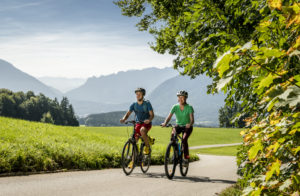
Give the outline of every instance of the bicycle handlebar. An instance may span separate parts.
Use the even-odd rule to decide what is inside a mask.
[[[166,126],[159,125],[162,127],[167,127],[165,128],[169,127],[173,127],[175,126],[171,124],[167,124]]]
[[[125,121],[124,124],[131,124],[144,123],[140,121],[136,121],[132,120],[133,121]]]
[[[137,123],[133,120],[131,121],[125,121],[124,124],[135,124]]]

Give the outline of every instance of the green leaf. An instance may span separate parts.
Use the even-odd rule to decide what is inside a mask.
[[[255,141],[253,146],[252,146],[248,152],[249,156],[249,159],[252,160],[256,157],[258,152],[263,149],[263,148],[262,144],[260,140],[256,140],[258,141]]]
[[[272,82],[273,82],[274,76],[270,73],[268,76],[260,81],[258,88],[259,89],[266,87],[269,87]]]
[[[223,57],[218,64],[218,68],[219,76],[222,77],[224,72],[228,70],[229,68],[229,64],[232,57],[232,54],[230,53],[224,56]]]
[[[268,181],[273,175],[275,171],[277,176],[278,176],[280,172],[281,161],[277,159],[275,162],[273,162],[269,170],[266,174],[266,181]]]
[[[293,78],[298,82],[296,84],[300,86],[300,74],[297,75]]]
[[[225,72],[230,68],[230,64],[231,62],[236,60],[239,59],[239,56],[235,54],[229,53],[225,55],[219,60],[219,61],[217,65],[218,72],[220,77],[222,77],[224,73]]]
[[[277,49],[274,49],[263,47],[260,49],[263,53],[265,58],[266,57],[279,57],[285,54],[284,52]]]
[[[250,194],[252,196],[260,196],[261,194],[261,188],[259,188],[257,189]]]
[[[219,92],[224,87],[232,80],[233,76],[231,76],[229,77],[220,79],[218,83],[217,82],[217,87],[216,87]]]
[[[270,112],[274,105],[278,100],[272,100],[267,106],[267,111]]]

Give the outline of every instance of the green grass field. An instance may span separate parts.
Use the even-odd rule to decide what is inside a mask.
[[[100,169],[105,168],[120,167],[120,159],[122,147],[127,140],[132,131],[132,127],[67,127],[13,119],[0,117],[0,173],[15,172],[52,171],[62,169]],[[190,142],[190,146],[209,144],[231,143],[240,142],[241,138],[239,135],[240,130],[236,129],[231,129],[195,128],[191,137]],[[153,127],[149,134],[157,139],[153,149],[152,160],[154,164],[162,164],[165,150],[170,138],[170,128]],[[191,157],[195,160],[198,158],[195,154]]]
[[[210,154],[217,155],[232,156],[236,156],[238,149],[239,146],[238,145],[236,146],[218,147],[209,148],[199,149],[195,149],[190,151],[191,153],[200,154]]]
[[[204,128],[194,127],[192,134],[189,139],[189,145],[192,146],[206,145],[215,144],[225,144],[242,142],[242,138],[239,133],[243,129],[217,128]],[[103,134],[110,136],[114,136],[124,138],[122,137],[128,138],[128,134],[130,135],[132,132],[132,127],[87,127],[88,130],[96,133],[100,132]],[[167,145],[170,140],[171,128],[162,128],[158,126],[154,126],[148,134],[156,138],[156,144]]]

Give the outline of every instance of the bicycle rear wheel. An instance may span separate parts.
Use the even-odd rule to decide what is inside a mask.
[[[135,167],[135,161],[137,156],[135,144],[130,140],[128,140],[125,144],[123,148],[122,155],[122,160],[121,158],[122,163],[122,167],[124,172],[126,175],[130,175]]]
[[[141,151],[141,164],[140,166],[143,173],[146,173],[149,169],[151,162],[151,151],[150,149],[150,153],[147,155],[144,154],[144,150],[145,146],[143,145],[142,144]]]
[[[172,179],[175,173],[176,165],[176,148],[173,142],[172,142],[168,145],[165,156],[165,161],[164,163],[166,176],[170,179]]]
[[[188,172],[189,166],[189,160],[184,160],[183,156],[183,152],[182,151],[180,162],[180,172],[182,176],[186,176]]]

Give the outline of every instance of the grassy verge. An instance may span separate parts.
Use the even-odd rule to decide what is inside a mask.
[[[217,195],[222,196],[238,196],[242,195],[242,191],[240,187],[236,184],[234,185],[233,185],[225,189],[219,194]]]
[[[219,147],[207,148],[199,149],[189,150],[193,153],[200,154],[208,154],[217,155],[232,156],[236,156],[238,147],[238,144],[237,146],[233,146]]]
[[[125,142],[129,137],[122,135],[116,133],[120,132],[119,128],[115,128],[108,131],[83,127],[71,127],[59,126],[0,117],[0,173],[23,172],[52,171],[61,170],[78,169],[82,170],[93,169],[111,168],[120,167],[120,161],[121,151]],[[152,164],[162,164],[166,146],[159,142],[153,146]],[[193,155],[191,160],[198,160],[197,156]]]

